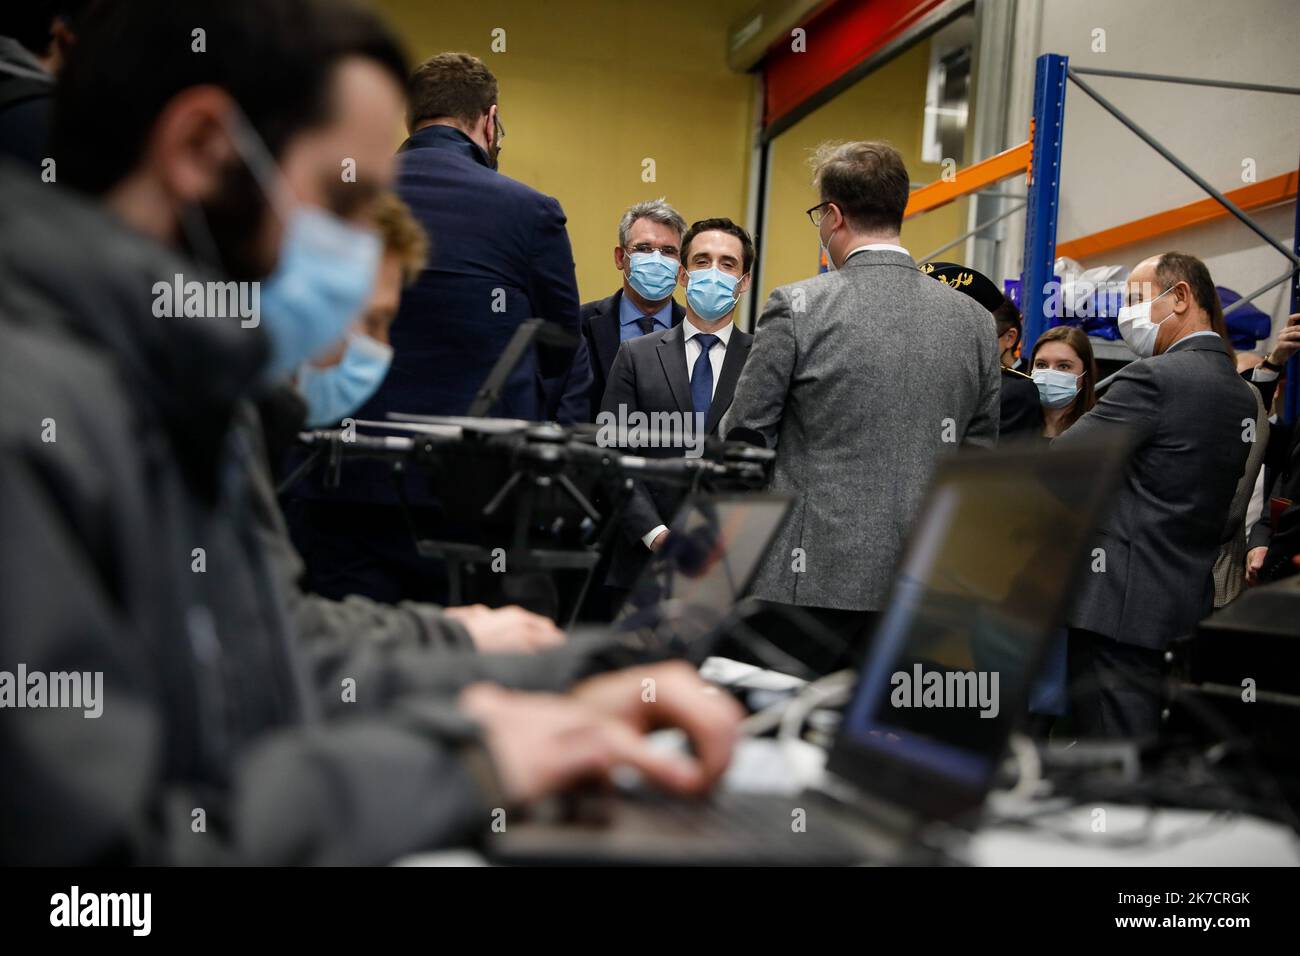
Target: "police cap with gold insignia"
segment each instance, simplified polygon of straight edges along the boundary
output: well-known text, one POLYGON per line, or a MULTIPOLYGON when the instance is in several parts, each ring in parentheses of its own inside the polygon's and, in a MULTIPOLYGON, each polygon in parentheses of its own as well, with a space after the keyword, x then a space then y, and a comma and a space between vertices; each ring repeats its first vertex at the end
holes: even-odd
POLYGON ((969 296, 991 312, 1003 303, 1005 298, 1002 292, 994 282, 982 274, 965 266, 948 262, 925 262, 918 267, 920 271, 969 296))

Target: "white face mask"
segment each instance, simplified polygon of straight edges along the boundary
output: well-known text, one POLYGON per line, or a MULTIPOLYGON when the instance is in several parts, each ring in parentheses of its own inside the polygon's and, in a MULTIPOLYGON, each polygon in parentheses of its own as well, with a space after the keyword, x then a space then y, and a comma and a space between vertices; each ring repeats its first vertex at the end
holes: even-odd
POLYGON ((1154 302, 1172 290, 1172 286, 1153 299, 1134 305, 1124 305, 1119 311, 1116 322, 1122 337, 1135 354, 1142 358, 1148 358, 1153 355, 1159 323, 1152 323, 1150 319, 1151 309, 1154 302))
POLYGON ((835 229, 832 230, 831 235, 824 241, 821 240, 820 229, 819 225, 819 242, 827 263, 828 271, 837 271, 837 267, 834 261, 829 248, 829 242, 834 239, 835 229))

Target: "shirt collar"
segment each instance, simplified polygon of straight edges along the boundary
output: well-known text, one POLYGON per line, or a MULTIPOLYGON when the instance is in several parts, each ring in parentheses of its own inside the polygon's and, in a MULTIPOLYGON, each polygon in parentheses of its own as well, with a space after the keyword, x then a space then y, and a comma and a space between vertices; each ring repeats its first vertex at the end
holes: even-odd
MULTIPOLYGON (((721 328, 712 333, 717 336, 724 348, 728 345, 730 336, 734 327, 734 322, 729 321, 721 328)), ((683 320, 682 326, 684 333, 684 342, 689 340, 696 335, 702 334, 706 334, 692 323, 689 317, 683 320)))
MULTIPOLYGON (((624 326, 634 325, 643 314, 625 293, 620 298, 619 312, 620 324, 624 326)), ((665 328, 671 327, 671 313, 673 300, 671 296, 652 316, 657 326, 665 328)))
POLYGON ((1183 338, 1178 341, 1185 341, 1195 337, 1206 336, 1218 336, 1218 333, 1212 330, 1203 330, 1201 331, 1195 332, 1183 337, 1183 338))
POLYGON ((884 251, 897 252, 910 257, 910 252, 905 248, 899 245, 884 243, 868 243, 857 247, 851 250, 845 258, 846 260, 856 254, 863 251, 884 251))

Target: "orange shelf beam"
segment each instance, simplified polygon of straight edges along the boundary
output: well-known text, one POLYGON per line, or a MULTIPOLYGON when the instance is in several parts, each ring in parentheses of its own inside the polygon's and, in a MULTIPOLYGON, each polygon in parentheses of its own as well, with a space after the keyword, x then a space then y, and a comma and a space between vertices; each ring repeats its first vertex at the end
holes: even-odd
POLYGON ((937 181, 912 192, 905 213, 905 219, 933 210, 1002 180, 1024 173, 1030 164, 1030 143, 1026 142, 958 171, 952 181, 937 181))
MULTIPOLYGON (((1082 260, 1125 246, 1230 215, 1227 210, 1212 198, 1206 198, 1068 241, 1057 245, 1056 255, 1082 260)), ((1279 204, 1296 198, 1299 172, 1293 171, 1227 192, 1225 196, 1245 211, 1279 204)))

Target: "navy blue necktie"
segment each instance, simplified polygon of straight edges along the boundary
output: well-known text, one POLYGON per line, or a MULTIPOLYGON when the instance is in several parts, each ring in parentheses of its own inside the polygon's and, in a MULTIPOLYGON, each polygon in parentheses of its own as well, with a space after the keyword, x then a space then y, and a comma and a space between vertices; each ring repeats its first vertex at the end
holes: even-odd
POLYGON ((709 356, 710 350, 719 340, 717 335, 701 333, 694 336, 694 341, 700 345, 701 351, 694 364, 691 377, 691 392, 694 411, 707 417, 712 399, 713 387, 713 371, 709 356))
POLYGON ((641 335, 647 335, 654 331, 655 327, 655 322, 653 317, 648 315, 644 315, 636 319, 636 324, 640 331, 641 335))

